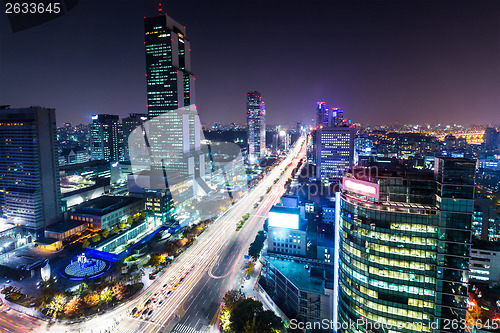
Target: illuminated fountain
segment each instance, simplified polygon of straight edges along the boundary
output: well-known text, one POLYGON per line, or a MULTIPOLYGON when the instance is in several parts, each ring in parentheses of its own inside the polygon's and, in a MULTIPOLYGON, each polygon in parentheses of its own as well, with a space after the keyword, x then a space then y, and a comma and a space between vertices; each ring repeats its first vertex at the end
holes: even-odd
POLYGON ((73 280, 77 280, 90 279, 95 278, 103 274, 109 269, 110 265, 107 261, 100 259, 93 258, 89 258, 83 253, 78 255, 76 261, 72 261, 61 271, 61 275, 66 278, 73 280))

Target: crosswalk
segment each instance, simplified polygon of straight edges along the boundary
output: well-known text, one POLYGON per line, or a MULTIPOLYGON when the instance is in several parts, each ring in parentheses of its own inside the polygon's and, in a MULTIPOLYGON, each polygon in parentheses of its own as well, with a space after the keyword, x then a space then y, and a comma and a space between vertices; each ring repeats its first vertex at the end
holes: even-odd
POLYGON ((173 330, 172 333, 205 333, 205 331, 203 331, 197 330, 192 327, 181 324, 177 324, 173 330))

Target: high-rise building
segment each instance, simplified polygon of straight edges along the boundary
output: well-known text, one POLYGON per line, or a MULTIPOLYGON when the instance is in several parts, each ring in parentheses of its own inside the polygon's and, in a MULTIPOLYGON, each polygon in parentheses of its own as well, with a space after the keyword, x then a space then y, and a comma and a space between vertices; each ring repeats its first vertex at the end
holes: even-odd
POLYGON ((316 124, 315 122, 316 127, 324 126, 328 124, 328 110, 325 102, 317 102, 316 109, 316 124))
POLYGON ((143 123, 148 119, 147 114, 132 113, 127 117, 122 119, 122 123, 124 143, 124 160, 130 160, 130 150, 129 145, 133 145, 136 147, 144 146, 144 151, 146 154, 146 148, 143 141, 138 138, 140 137, 132 137, 136 139, 129 143, 129 137, 132 132, 137 128, 143 126, 143 123))
POLYGON ((43 227, 56 222, 62 218, 58 156, 57 149, 55 109, 36 107, 13 109, 5 106, 0 108, 0 204, 3 217, 14 222, 36 237, 43 236, 43 227))
POLYGON ((91 155, 93 160, 105 160, 110 162, 123 161, 123 131, 117 115, 101 114, 92 116, 91 133, 91 155))
MULTIPOLYGON (((187 39, 185 27, 166 15, 144 18, 145 30, 145 38, 148 115, 149 120, 144 135, 147 139, 151 161, 151 171, 164 179, 163 175, 169 178, 168 183, 172 186, 174 176, 177 184, 186 181, 193 181, 195 194, 201 194, 206 193, 210 190, 206 182, 209 177, 209 163, 207 147, 201 144, 203 134, 194 100, 194 82, 195 78, 191 71, 190 55, 191 49, 189 40, 187 39)), ((155 181, 155 188, 159 189, 159 183, 155 181)))
POLYGON ((185 27, 181 25, 170 17, 166 15, 160 15, 144 19, 145 31, 147 98, 148 117, 152 118, 156 116, 161 115, 168 111, 171 111, 194 104, 194 76, 191 72, 190 54, 191 50, 190 43, 186 35, 186 31, 185 27))
POLYGON ((247 93, 247 119, 248 141, 248 159, 251 164, 259 160, 264 156, 266 147, 266 113, 265 106, 260 93, 255 90, 247 93))
POLYGON ((338 181, 343 175, 346 169, 353 167, 354 148, 355 128, 344 126, 342 127, 329 127, 317 128, 316 133, 316 176, 318 180, 331 182, 338 181))
POLYGON ((339 108, 335 107, 335 108, 328 109, 325 102, 317 102, 316 107, 316 127, 318 128, 322 126, 324 127, 328 126, 329 127, 341 126, 344 125, 343 110, 339 108))
POLYGON ((336 217, 337 236, 339 247, 339 298, 338 317, 340 323, 361 322, 365 324, 340 330, 340 332, 367 332, 377 322, 391 332, 464 332, 463 326, 447 328, 447 322, 465 320, 473 206, 475 161, 466 159, 437 158, 435 173, 428 171, 383 171, 367 168, 354 169, 343 178, 341 192, 337 193, 338 213, 336 217))

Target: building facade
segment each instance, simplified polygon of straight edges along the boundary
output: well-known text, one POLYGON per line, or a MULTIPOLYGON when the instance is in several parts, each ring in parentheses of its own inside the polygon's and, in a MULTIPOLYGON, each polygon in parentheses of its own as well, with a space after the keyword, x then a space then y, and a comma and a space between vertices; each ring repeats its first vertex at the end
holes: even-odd
MULTIPOLYGON (((191 70, 191 64, 190 57, 191 47, 184 27, 167 15, 144 18, 145 35, 146 69, 148 123, 144 131, 134 130, 128 138, 134 137, 144 141, 147 136, 148 152, 151 164, 152 177, 159 180, 153 182, 153 189, 164 189, 165 185, 162 181, 164 174, 169 178, 177 178, 181 182, 193 182, 193 195, 202 195, 210 191, 206 182, 209 178, 209 167, 208 148, 201 143, 204 139, 203 133, 194 99, 194 84, 195 78, 191 70)), ((134 145, 130 147, 130 156, 140 155, 143 150, 134 145)))
POLYGON ((482 241, 484 242, 476 242, 472 245, 470 263, 470 280, 479 282, 486 283, 492 286, 498 286, 500 283, 500 247, 494 242, 482 241))
POLYGON ((0 204, 3 217, 22 227, 36 237, 43 236, 43 228, 62 219, 60 182, 59 175, 58 152, 56 138, 56 127, 55 110, 38 107, 11 109, 3 106, 0 110, 0 204))
POLYGON ((103 196, 82 203, 79 205, 72 208, 68 215, 69 220, 88 223, 89 228, 96 230, 106 229, 109 231, 113 226, 118 224, 121 222, 127 222, 128 217, 139 213, 143 210, 144 206, 142 198, 111 196, 103 196))
POLYGON ((123 161, 123 131, 118 115, 100 114, 92 116, 91 133, 90 135, 91 139, 91 154, 92 160, 104 160, 108 162, 123 161))
MULTIPOLYGON (((347 324, 351 322, 363 321, 364 325, 346 329, 340 332, 366 332, 374 322, 392 326, 391 332, 448 332, 446 322, 465 319, 470 249, 475 161, 463 159, 437 158, 435 172, 387 172, 372 174, 366 169, 355 170, 344 178, 340 195, 340 208, 338 218, 340 244, 339 265, 339 322, 347 324), (398 329, 397 324, 404 326, 398 329)), ((450 331, 464 332, 458 328, 450 331)))
MULTIPOLYGON (((142 155, 147 155, 147 148, 145 145, 143 140, 139 140, 139 138, 134 136, 131 137, 131 142, 129 142, 129 138, 131 133, 135 130, 140 127, 142 128, 144 123, 148 118, 148 114, 132 113, 129 116, 122 119, 122 123, 124 143, 124 160, 130 160, 130 150, 129 146, 134 145, 138 152, 142 149, 144 150, 142 155)), ((134 158, 141 157, 139 156, 134 156, 134 158)))
POLYGON ((264 102, 262 101, 262 97, 260 93, 256 91, 247 92, 247 112, 248 150, 247 148, 249 162, 252 163, 261 159, 265 155, 266 143, 266 111, 264 102))
POLYGON ((333 182, 341 179, 345 171, 353 166, 355 128, 346 126, 344 127, 325 127, 317 129, 316 165, 316 178, 319 180, 333 182))

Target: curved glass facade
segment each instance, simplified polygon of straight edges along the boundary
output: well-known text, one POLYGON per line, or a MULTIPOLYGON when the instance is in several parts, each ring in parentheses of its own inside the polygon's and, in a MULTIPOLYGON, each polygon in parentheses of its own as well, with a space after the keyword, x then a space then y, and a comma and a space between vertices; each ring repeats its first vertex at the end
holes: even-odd
MULTIPOLYGON (((438 217, 435 210, 422 208, 389 207, 356 199, 342 194, 340 222, 340 271, 339 314, 341 322, 354 322, 363 319, 393 326, 404 323, 422 323, 413 329, 401 330, 401 332, 422 332, 429 331, 430 323, 434 321, 437 232, 438 217)), ((349 328, 344 332, 366 332, 368 328, 360 325, 358 329, 349 328)))
POLYGON ((344 181, 340 196, 339 233, 340 239, 339 262, 339 332, 389 332, 393 333, 434 332, 464 332, 468 281, 474 189, 475 161, 463 159, 437 158, 435 174, 427 172, 410 174, 396 172, 374 177, 349 175, 344 181))

